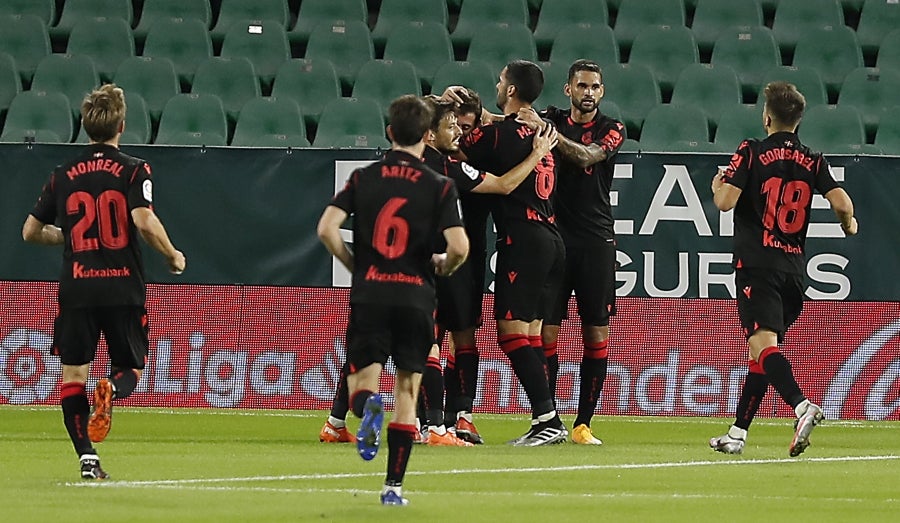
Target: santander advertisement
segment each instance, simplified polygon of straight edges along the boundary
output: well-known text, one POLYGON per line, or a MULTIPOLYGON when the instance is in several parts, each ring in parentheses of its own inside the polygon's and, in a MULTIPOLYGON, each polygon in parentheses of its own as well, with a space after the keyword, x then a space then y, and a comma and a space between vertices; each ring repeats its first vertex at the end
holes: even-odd
MULTIPOLYGON (((192 285, 152 285, 148 287, 151 345, 145 372, 134 394, 123 403, 130 406, 267 408, 272 409, 329 409, 345 353, 343 336, 348 314, 347 289, 192 285)), ((619 314, 613 318, 609 372, 600 407, 601 414, 688 416, 732 416, 746 370, 746 347, 739 331, 734 300, 625 297, 617 300, 619 314)), ((900 415, 900 302, 808 301, 800 319, 789 332, 782 350, 791 361, 798 380, 808 397, 822 405, 829 419, 897 420, 900 415)), ((55 282, 0 282, 0 404, 57 404, 59 399, 60 363, 51 353, 53 319, 57 316, 55 282)), ((496 345, 495 324, 488 319, 479 333, 480 367, 476 412, 527 413, 527 400, 508 362, 496 345)), ((564 322, 559 345, 561 365, 557 397, 558 408, 564 413, 574 413, 578 395, 578 367, 582 351, 577 320, 564 322)), ((764 416, 790 416, 790 412, 771 387, 759 413, 764 416)), ((105 374, 108 362, 103 342, 92 369, 92 382, 105 374)), ((391 390, 393 369, 389 366, 383 379, 382 390, 391 390)), ((485 311, 491 310, 492 295, 485 295, 485 311)), ((573 304, 569 317, 577 318, 573 304)))

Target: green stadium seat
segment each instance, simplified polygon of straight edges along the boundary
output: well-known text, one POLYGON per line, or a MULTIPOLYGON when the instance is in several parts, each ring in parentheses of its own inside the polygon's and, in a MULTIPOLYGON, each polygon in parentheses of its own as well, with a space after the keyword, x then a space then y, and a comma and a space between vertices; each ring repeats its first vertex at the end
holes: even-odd
POLYGON ((454 60, 453 50, 449 35, 445 26, 432 22, 411 22, 402 26, 395 26, 394 30, 388 37, 384 49, 384 60, 405 60, 412 64, 423 88, 430 88, 435 73, 440 66, 454 60))
POLYGON ((650 110, 647 114, 640 133, 640 141, 642 149, 646 151, 678 151, 687 147, 687 143, 694 142, 698 144, 692 147, 702 147, 702 144, 709 144, 709 128, 707 120, 702 111, 696 107, 688 105, 662 104, 650 110))
POLYGON ((66 0, 63 6, 59 21, 56 25, 49 29, 52 40, 61 42, 65 41, 73 28, 83 20, 99 17, 114 18, 121 18, 131 27, 133 20, 133 6, 131 0, 66 0))
POLYGON ((178 77, 182 90, 189 90, 195 73, 200 64, 205 62, 213 57, 213 48, 209 33, 203 21, 191 18, 183 19, 175 19, 161 18, 154 23, 147 34, 142 54, 144 57, 163 58, 170 60, 178 77))
POLYGON ((0 52, 7 53, 14 58, 24 86, 29 86, 33 75, 38 63, 44 58, 51 53, 51 45, 47 30, 41 19, 33 15, 0 15, 0 52))
POLYGON ((122 18, 110 18, 101 17, 90 19, 85 19, 78 23, 72 30, 69 36, 66 53, 73 55, 83 55, 89 57, 93 62, 101 79, 106 82, 110 82, 120 63, 125 59, 135 55, 135 45, 131 27, 122 18))
POLYGON ((155 143, 165 145, 192 145, 223 146, 227 145, 228 129, 225 110, 218 96, 210 94, 200 94, 192 93, 176 95, 168 101, 163 111, 155 143))
MULTIPOLYGON (((126 95, 126 100, 127 108, 125 129, 120 138, 119 143, 126 145, 144 145, 150 143, 152 129, 150 117, 146 105, 146 103, 140 95, 134 93, 126 95)), ((89 138, 82 125, 75 143, 85 144, 89 143, 89 138)))
POLYGON ((482 33, 484 24, 496 24, 505 23, 511 25, 522 25, 528 27, 529 21, 526 0, 493 0, 485 1, 463 2, 455 28, 451 35, 451 40, 458 54, 462 54, 476 34, 482 33))
POLYGON ((257 74, 263 91, 269 91, 276 73, 282 64, 291 58, 291 50, 283 24, 275 20, 268 20, 261 22, 251 22, 247 23, 237 22, 232 24, 222 43, 221 56, 231 58, 246 58, 253 64, 257 74))
POLYGON ((829 95, 830 100, 835 100, 846 75, 853 69, 864 66, 862 54, 855 32, 847 26, 840 26, 829 29, 820 29, 811 31, 798 41, 794 56, 793 65, 799 67, 809 67, 817 69, 821 75, 829 95))
POLYGON ((641 145, 636 139, 626 138, 623 142, 622 146, 620 147, 619 152, 628 153, 633 153, 641 151, 641 145))
POLYGON ((730 153, 736 151, 739 145, 743 140, 752 138, 761 139, 765 137, 766 133, 763 127, 762 110, 754 105, 741 104, 721 114, 715 134, 714 145, 720 151, 730 153))
POLYGON ((66 95, 73 118, 76 122, 80 117, 80 106, 85 96, 100 85, 100 79, 92 62, 89 57, 58 54, 51 54, 44 58, 38 65, 30 88, 37 91, 56 92, 66 95))
POLYGON ((374 49, 368 27, 365 23, 357 20, 349 20, 342 23, 326 23, 318 25, 313 31, 309 39, 306 50, 305 59, 327 59, 332 62, 345 90, 351 90, 358 70, 365 63, 374 58, 374 49))
POLYGON ((857 154, 860 146, 866 143, 863 123, 859 112, 852 106, 819 105, 806 111, 798 129, 799 138, 805 145, 816 151, 820 151, 827 154, 857 154))
POLYGON ((237 24, 245 26, 250 23, 273 22, 281 27, 286 32, 290 21, 290 17, 287 0, 221 0, 221 5, 215 25, 210 32, 211 38, 217 45, 222 42, 232 27, 237 24))
POLYGON ((791 56, 798 42, 811 32, 827 27, 836 28, 844 25, 843 11, 838 0, 803 0, 801 1, 785 1, 779 3, 776 10, 772 27, 774 35, 784 58, 791 56))
POLYGON ((182 21, 191 20, 198 20, 208 32, 212 19, 212 12, 209 0, 143 0, 144 4, 138 24, 134 31, 136 43, 142 45, 150 30, 159 20, 170 20, 174 19, 182 21))
POLYGON ((0 142, 8 142, 21 143, 26 140, 30 141, 52 143, 70 143, 74 133, 74 124, 68 99, 62 93, 31 90, 18 93, 12 101, 8 110, 0 142))
POLYGON ((541 7, 534 31, 534 39, 540 55, 546 56, 558 36, 571 29, 573 22, 573 13, 578 13, 577 24, 590 24, 596 27, 609 26, 609 14, 605 2, 596 2, 586 9, 582 0, 552 0, 541 7))
POLYGON ((675 82, 682 70, 689 66, 700 62, 698 49, 691 30, 683 26, 647 26, 637 34, 632 45, 629 61, 630 64, 642 64, 648 66, 654 74, 660 86, 664 99, 669 99, 675 82))
POLYGON ((618 105, 610 101, 606 101, 605 99, 600 101, 598 108, 601 113, 617 121, 622 122, 623 120, 622 110, 620 109, 618 105))
POLYGON ((334 67, 329 60, 321 59, 317 60, 293 59, 284 63, 277 72, 273 86, 272 96, 279 99, 286 98, 293 99, 299 106, 306 121, 307 125, 315 125, 318 121, 324 106, 331 101, 341 96, 340 82, 334 67))
POLYGON ((760 86, 762 75, 773 67, 781 65, 780 53, 771 30, 763 26, 732 27, 724 31, 716 41, 713 48, 710 63, 714 65, 726 65, 732 67, 737 73, 741 82, 745 102, 752 102, 760 86))
POLYGON ((0 123, 2 123, 11 102, 16 95, 22 91, 22 83, 13 57, 6 53, 0 53, 0 123))
POLYGON ((892 0, 866 0, 861 9, 859 21, 856 31, 862 49, 865 54, 871 56, 878 52, 880 46, 883 50, 882 42, 889 33, 900 29, 900 3, 892 0))
POLYGON ((345 135, 335 140, 331 147, 336 148, 377 148, 386 149, 392 145, 384 136, 376 134, 370 135, 345 135))
POLYGON ((795 85, 804 96, 807 109, 817 105, 828 104, 828 97, 825 85, 817 69, 811 67, 777 66, 764 73, 760 86, 756 104, 761 111, 765 100, 763 94, 764 89, 767 84, 774 81, 784 81, 795 85))
POLYGON ((876 136, 876 131, 883 116, 887 111, 895 106, 900 106, 900 70, 892 69, 868 68, 856 68, 847 75, 841 88, 838 100, 838 106, 850 106, 856 108, 861 115, 866 132, 867 142, 872 142, 876 136))
POLYGON ((306 137, 306 130, 303 115, 299 106, 293 99, 285 98, 281 99, 273 97, 260 97, 247 102, 239 115, 231 145, 249 147, 309 147, 309 142, 306 137))
POLYGON ((893 69, 900 70, 900 27, 886 35, 879 49, 877 57, 876 66, 883 69, 893 69))
POLYGON ((649 111, 661 103, 660 91, 654 75, 647 66, 634 64, 617 64, 603 69, 603 81, 605 88, 604 99, 613 102, 621 108, 625 125, 630 136, 638 136, 645 117, 649 111))
POLYGON ((558 33, 551 47, 549 58, 551 62, 560 62, 566 65, 571 65, 575 60, 585 58, 591 59, 603 67, 620 63, 619 48, 613 30, 607 25, 578 24, 568 26, 565 31, 558 33))
POLYGON ((432 93, 440 95, 450 85, 461 85, 476 91, 480 96, 484 105, 491 106, 496 97, 497 90, 496 86, 499 80, 499 71, 491 71, 487 65, 480 62, 452 61, 443 65, 436 71, 432 86, 432 93))
POLYGON ((694 14, 691 28, 701 53, 710 53, 715 42, 724 29, 734 26, 762 26, 764 22, 761 6, 757 0, 698 0, 694 14))
POLYGON ((368 15, 366 0, 304 0, 300 5, 296 24, 288 33, 291 43, 298 43, 301 47, 307 45, 314 31, 319 25, 334 26, 345 26, 352 22, 367 23, 368 15))
POLYGON ((532 33, 525 25, 501 23, 499 24, 482 25, 482 30, 473 36, 469 46, 467 60, 485 63, 491 70, 498 72, 510 62, 514 60, 526 60, 537 63, 537 54, 532 33))
POLYGON ((402 28, 396 40, 401 40, 400 36, 406 31, 412 22, 442 25, 446 32, 449 22, 449 18, 446 0, 389 0, 381 2, 381 7, 378 13, 376 24, 372 31, 372 36, 376 51, 385 50, 385 46, 391 35, 397 28, 402 28))
POLYGON ((56 16, 56 0, 3 0, 0 4, 0 15, 34 15, 41 19, 46 27, 50 27, 54 23, 56 16))
POLYGON ((376 101, 385 111, 384 117, 387 118, 387 110, 391 102, 396 98, 405 94, 421 95, 420 83, 413 67, 409 62, 403 61, 381 60, 373 60, 361 66, 352 93, 352 97, 359 98, 367 98, 376 101))
POLYGON ((378 103, 370 99, 348 98, 338 98, 328 103, 323 110, 312 144, 316 147, 337 147, 336 142, 345 137, 350 136, 385 137, 385 123, 382 109, 378 103))
POLYGON ((200 65, 194 77, 191 93, 216 95, 221 101, 230 122, 236 122, 238 114, 246 102, 261 95, 260 87, 253 64, 246 58, 235 58, 213 57, 200 65))
POLYGON ((570 106, 569 98, 565 95, 564 88, 568 79, 568 70, 571 65, 561 62, 541 62, 539 65, 543 71, 544 79, 544 85, 541 94, 533 104, 537 108, 544 108, 550 105, 561 108, 566 108, 570 106))
POLYGON ((897 106, 885 112, 882 118, 875 137, 874 145, 880 148, 886 154, 900 156, 900 106, 897 106))
POLYGON ((686 14, 683 0, 622 0, 617 15, 614 29, 618 44, 623 56, 630 52, 631 46, 636 37, 645 27, 658 25, 679 26, 686 26, 686 14))
POLYGON ((670 103, 682 105, 692 105, 702 111, 713 129, 717 126, 721 115, 742 103, 742 94, 740 82, 735 71, 731 67, 723 65, 714 66, 709 64, 693 64, 686 67, 678 77, 674 87, 670 103))
POLYGON ((143 98, 147 106, 148 112, 153 122, 157 123, 168 100, 181 92, 179 86, 178 78, 171 60, 167 58, 141 57, 133 57, 124 60, 119 66, 114 77, 113 81, 125 91, 126 101, 131 94, 137 94, 143 98))

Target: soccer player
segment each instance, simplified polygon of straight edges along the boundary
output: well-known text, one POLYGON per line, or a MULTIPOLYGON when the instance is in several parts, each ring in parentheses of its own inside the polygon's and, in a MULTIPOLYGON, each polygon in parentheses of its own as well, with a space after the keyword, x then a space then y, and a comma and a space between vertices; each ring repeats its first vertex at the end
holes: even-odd
POLYGON ((722 211, 734 210, 734 265, 739 319, 749 347, 749 368, 736 409, 736 420, 725 435, 713 438, 708 443, 713 450, 730 454, 740 454, 745 444, 747 432, 770 383, 785 402, 793 408, 797 418, 794 435, 789 448, 789 456, 798 456, 810 445, 809 436, 815 426, 824 419, 821 408, 807 399, 796 381, 790 364, 778 348, 786 331, 799 316, 803 305, 803 278, 805 262, 805 244, 814 189, 828 200, 846 235, 856 235, 858 228, 851 199, 832 177, 829 166, 822 154, 812 151, 801 143, 796 131, 805 107, 805 99, 794 85, 784 82, 771 82, 764 89, 765 102, 762 116, 767 139, 742 141, 727 168, 718 172, 711 183, 715 204, 722 211))
POLYGON ((592 434, 591 423, 607 373, 610 316, 615 314, 615 281, 616 247, 610 198, 616 155, 624 140, 625 127, 622 123, 602 114, 597 107, 604 95, 600 65, 588 60, 577 60, 570 66, 564 90, 571 102, 567 110, 550 107, 539 113, 530 108, 521 110, 518 118, 536 130, 546 118, 556 126, 561 136, 554 153, 557 159, 558 185, 553 202, 558 225, 566 247, 566 272, 557 299, 543 325, 542 340, 548 368, 551 393, 555 394, 558 369, 557 341, 562 319, 566 319, 569 299, 574 289, 581 323, 583 350, 580 366, 578 410, 572 433, 572 442, 579 444, 601 445, 601 441, 592 434))
MULTIPOLYGON (((471 413, 477 382, 477 353, 474 347, 474 330, 480 322, 481 303, 483 295, 484 262, 482 257, 477 267, 468 261, 451 277, 438 280, 437 291, 438 300, 437 319, 439 326, 450 331, 456 349, 461 378, 455 405, 448 399, 448 411, 455 409, 456 435, 472 444, 484 442, 474 426, 471 413), (466 358, 471 353, 475 358, 466 358)), ((425 163, 435 171, 451 178, 456 182, 462 202, 467 195, 486 194, 507 195, 519 186, 556 144, 557 131, 550 126, 534 137, 531 154, 509 171, 499 176, 478 170, 449 156, 459 151, 459 141, 463 133, 458 124, 456 104, 433 96, 424 98, 434 112, 424 157, 425 163)), ((443 385, 440 381, 439 352, 437 344, 429 357, 429 366, 423 377, 423 389, 428 409, 429 429, 428 443, 440 438, 444 427, 435 427, 443 393, 443 385)), ((484 238, 484 223, 480 229, 471 232, 484 238)))
POLYGON ((387 475, 380 499, 384 505, 404 505, 409 502, 402 496, 402 485, 414 439, 417 395, 427 356, 434 339, 435 275, 451 275, 466 259, 468 247, 454 183, 431 170, 421 161, 432 114, 430 108, 418 96, 406 95, 395 99, 390 106, 388 131, 393 146, 382 160, 352 173, 344 189, 336 195, 319 220, 318 233, 324 245, 353 275, 350 299, 350 317, 346 337, 347 347, 349 400, 353 413, 362 419, 357 435, 357 449, 363 459, 372 460, 378 451, 383 421, 383 405, 378 389, 379 376, 389 356, 397 369, 394 388, 395 410, 388 428, 388 446, 387 475), (340 235, 340 225, 353 214, 354 252, 350 251, 340 235), (442 235, 447 245, 446 253, 434 254, 434 240, 442 235))
POLYGON ((108 479, 92 442, 102 442, 110 431, 113 399, 124 399, 133 392, 144 368, 149 345, 147 312, 145 308, 145 280, 138 235, 165 257, 170 271, 179 275, 185 268, 185 257, 171 242, 164 227, 152 209, 152 182, 150 166, 144 160, 126 155, 119 150, 118 143, 125 126, 126 106, 123 90, 107 83, 86 96, 81 105, 82 124, 91 142, 70 161, 54 169, 37 202, 24 224, 22 233, 25 241, 47 245, 63 245, 63 261, 58 292, 59 312, 54 328, 54 353, 59 355, 62 367, 60 394, 65 426, 80 460, 82 478, 92 480, 108 479), (94 391, 94 409, 91 413, 85 385, 101 331, 106 339, 111 365, 109 376, 98 381, 94 391))
MULTIPOLYGON (((545 371, 540 333, 548 302, 555 296, 563 275, 565 254, 551 202, 556 185, 553 153, 548 153, 529 174, 525 181, 508 195, 500 198, 501 219, 494 216, 498 231, 498 254, 495 283, 495 301, 494 312, 498 327, 498 344, 508 358, 530 401, 533 417, 531 430, 511 442, 516 445, 535 446, 563 442, 568 433, 556 411, 545 371)), ((500 73, 497 88, 497 105, 507 117, 497 123, 482 126, 472 131, 461 145, 461 159, 485 172, 505 173, 532 153, 532 144, 536 131, 515 120, 518 109, 530 107, 543 88, 543 72, 532 62, 518 60, 509 63, 500 73)))

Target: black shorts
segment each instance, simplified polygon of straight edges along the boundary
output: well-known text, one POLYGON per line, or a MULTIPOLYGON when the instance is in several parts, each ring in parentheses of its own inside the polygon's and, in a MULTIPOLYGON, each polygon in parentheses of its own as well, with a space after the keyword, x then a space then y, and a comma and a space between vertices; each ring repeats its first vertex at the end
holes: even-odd
POLYGON ((385 364, 391 356, 397 369, 417 373, 423 372, 429 351, 435 338, 433 313, 412 307, 391 306, 367 304, 351 304, 349 321, 346 335, 347 359, 353 369, 361 369, 375 363, 385 364))
POLYGON ((544 323, 552 325, 560 325, 562 319, 568 319, 568 302, 574 290, 579 315, 584 326, 608 326, 610 316, 617 314, 615 302, 616 295, 615 278, 616 256, 616 242, 599 239, 597 241, 578 246, 571 246, 566 248, 566 269, 562 284, 554 304, 544 323))
POLYGON ((65 365, 81 366, 94 360, 101 331, 107 343, 111 367, 122 369, 144 369, 149 347, 149 324, 146 309, 142 306, 104 306, 102 307, 61 307, 54 326, 54 353, 60 356, 61 363, 65 365))
POLYGON ((744 336, 748 338, 761 328, 766 328, 777 333, 779 342, 783 342, 785 332, 800 315, 803 305, 803 277, 797 274, 753 268, 736 269, 736 284, 738 312, 744 336))
POLYGON ((506 241, 498 242, 498 252, 495 282, 495 318, 499 320, 517 320, 529 322, 546 317, 559 291, 565 269, 565 249, 561 238, 547 229, 539 227, 514 225, 507 228, 506 241))
POLYGON ((437 277, 436 282, 437 308, 436 321, 442 329, 450 331, 459 331, 477 327, 481 324, 483 289, 483 269, 481 279, 477 283, 473 274, 473 264, 468 260, 452 275, 448 277, 437 277))

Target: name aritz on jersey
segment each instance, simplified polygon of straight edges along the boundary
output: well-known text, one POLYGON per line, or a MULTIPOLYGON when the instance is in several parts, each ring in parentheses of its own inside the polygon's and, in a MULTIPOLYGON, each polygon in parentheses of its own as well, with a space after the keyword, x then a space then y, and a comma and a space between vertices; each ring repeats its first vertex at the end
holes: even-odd
POLYGON ((473 180, 477 180, 480 176, 480 172, 476 169, 465 162, 461 162, 461 169, 469 178, 473 180))

